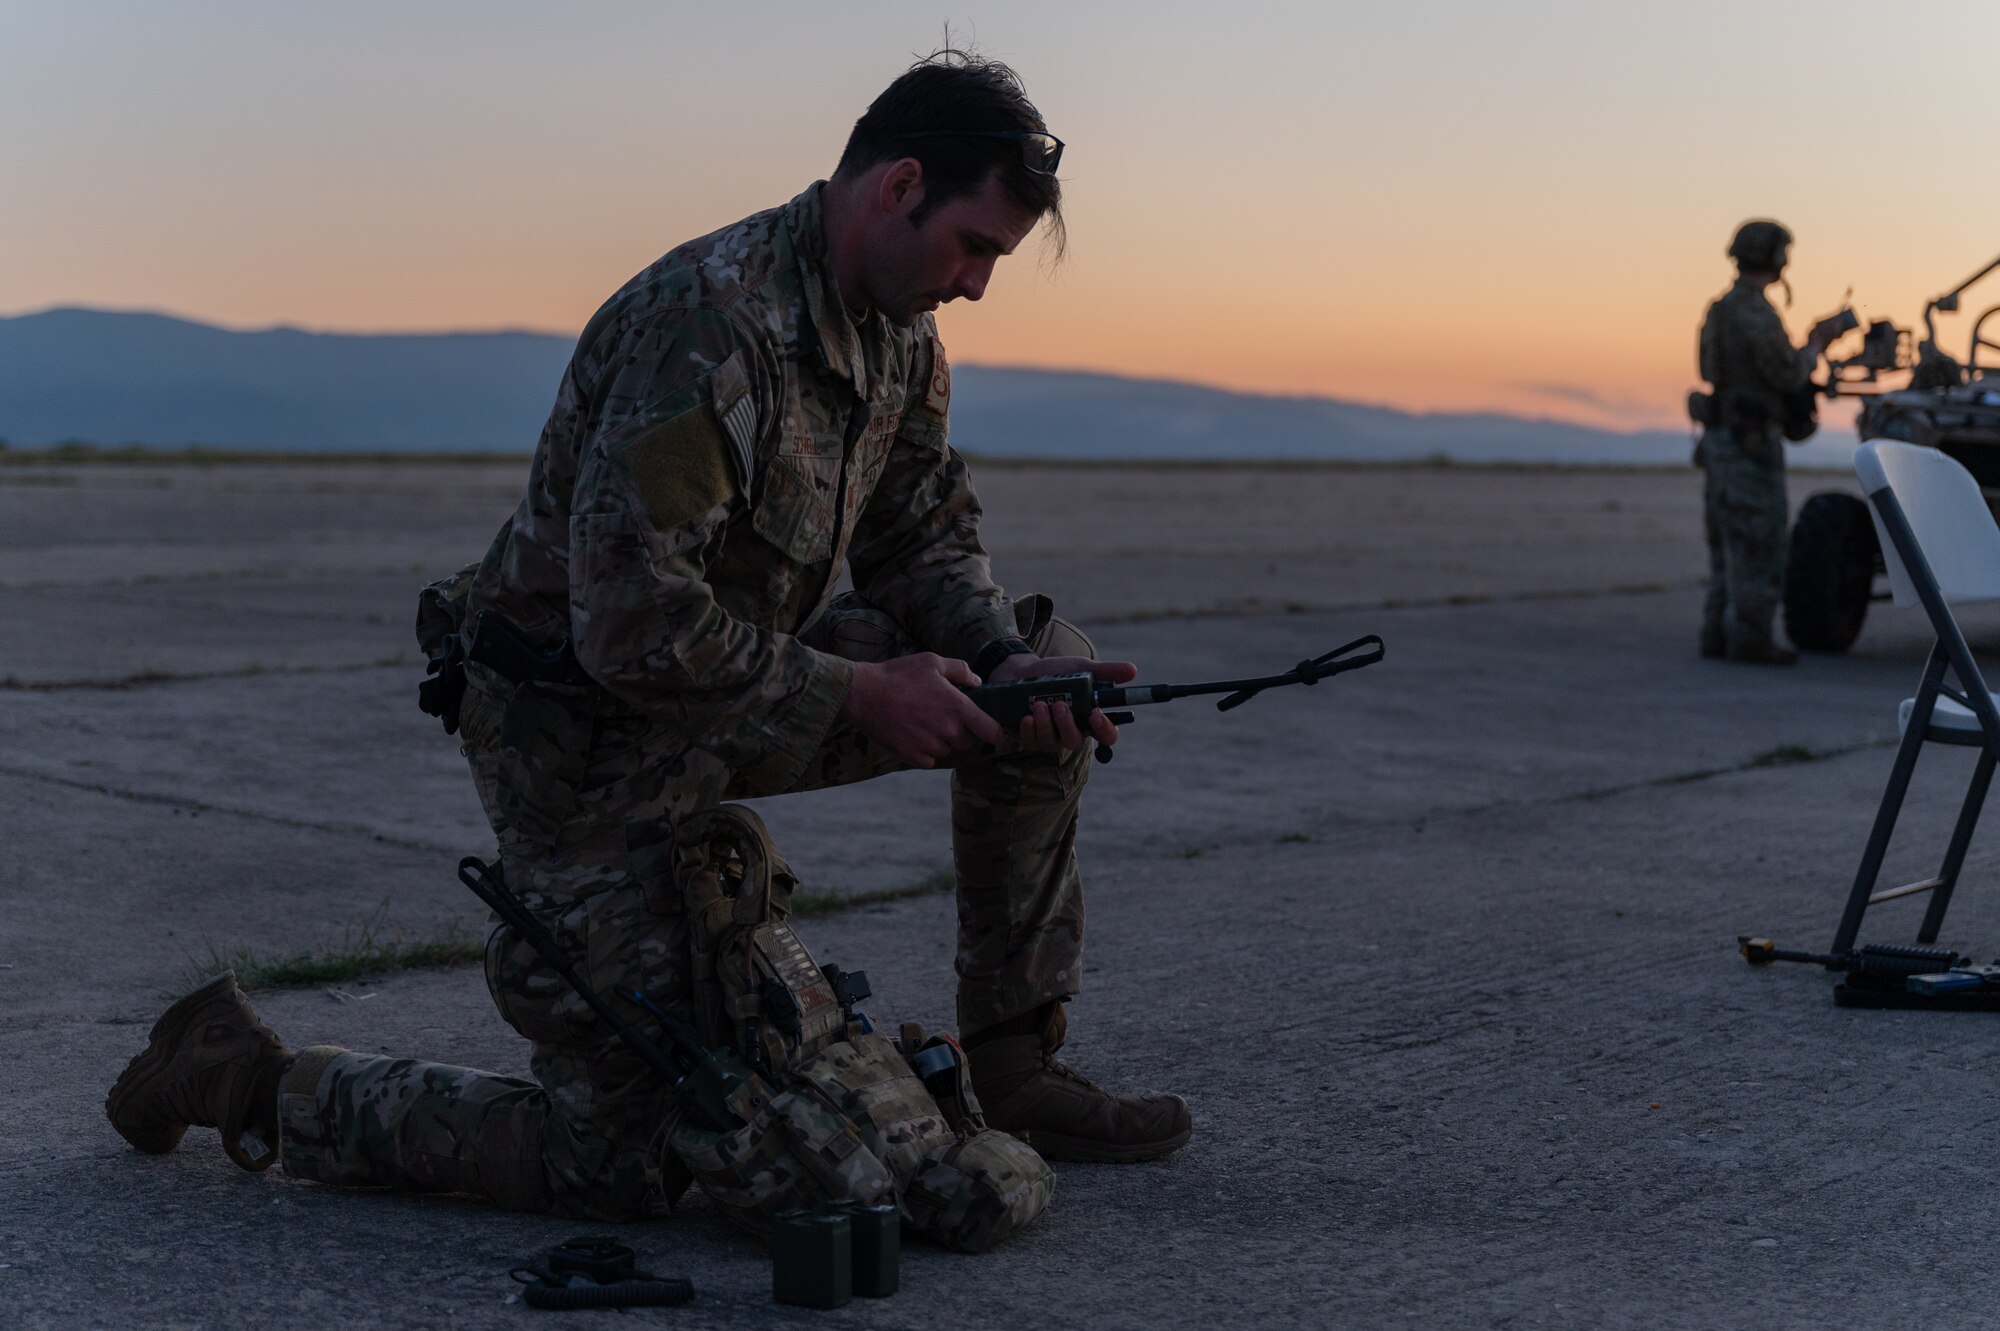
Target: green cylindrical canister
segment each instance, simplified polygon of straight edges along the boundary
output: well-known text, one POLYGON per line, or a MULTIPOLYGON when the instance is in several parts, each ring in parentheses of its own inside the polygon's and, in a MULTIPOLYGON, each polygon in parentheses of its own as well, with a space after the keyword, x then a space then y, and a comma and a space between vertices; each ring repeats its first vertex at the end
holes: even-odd
POLYGON ((773 1297, 778 1303, 822 1309, 836 1308, 849 1302, 852 1296, 853 1241, 851 1220, 845 1213, 798 1213, 777 1219, 773 1234, 773 1297))

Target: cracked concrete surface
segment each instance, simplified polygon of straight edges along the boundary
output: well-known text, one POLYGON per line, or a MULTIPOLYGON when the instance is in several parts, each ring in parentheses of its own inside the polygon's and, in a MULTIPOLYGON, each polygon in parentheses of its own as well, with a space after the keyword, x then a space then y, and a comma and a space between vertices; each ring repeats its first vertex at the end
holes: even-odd
MULTIPOLYGON (((1928 638, 1913 615, 1880 610, 1853 654, 1771 672, 1698 661, 1691 650, 1701 568, 1697 478, 1686 473, 992 467, 978 472, 998 572, 1011 587, 1047 591, 1112 654, 1163 680, 1276 669, 1366 631, 1388 640, 1382 666, 1221 715, 1197 701, 1147 710, 1090 786, 1082 847, 1092 920, 1085 992, 1072 1009, 1073 1061, 1109 1084, 1171 1086, 1194 1102, 1197 1136, 1174 1161, 1146 1167, 1062 1167, 1055 1206, 1030 1233, 978 1259, 913 1246, 895 1299, 817 1315, 770 1304, 766 1258, 696 1197, 670 1222, 624 1232, 654 1269, 693 1275, 697 1305, 629 1316, 693 1326, 1185 1325, 1642 1327, 1971 1321, 2000 1293, 1989 1226, 1996 1024, 1977 1016, 1837 1011, 1818 972, 1746 969, 1732 955, 1738 931, 1825 944, 1888 768, 1896 702, 1914 685, 1928 638), (1794 745, 1815 761, 1767 765, 1794 745)), ((454 747, 416 710, 408 626, 416 584, 476 556, 515 498, 518 468, 333 465, 0 468, 0 925, 0 1319, 17 1326, 529 1326, 503 1271, 581 1226, 447 1199, 364 1195, 236 1172, 201 1129, 167 1158, 132 1154, 101 1119, 102 1094, 196 957, 243 946, 265 956, 336 944, 364 924, 414 937, 482 926, 450 866, 487 839, 454 747)), ((766 802, 763 812, 810 888, 850 894, 915 885, 948 864, 943 779, 914 773, 869 786, 766 802)), ((258 998, 285 1036, 521 1071, 525 1049, 492 1011, 474 969, 258 998)), ((929 895, 807 922, 818 955, 870 971, 876 1016, 949 1024, 951 903, 929 895)), ((1940 849, 1970 758, 1927 755, 1889 872, 1917 878, 1940 849)), ((1998 933, 1990 839, 1977 841, 1943 941, 1987 953, 1998 933)), ((1875 941, 1907 940, 1921 907, 1896 902, 1865 931, 1875 941)), ((1992 613, 1968 619, 1977 648, 2000 643, 1992 613)), ((1794 478, 1795 499, 1838 478, 1794 478)))

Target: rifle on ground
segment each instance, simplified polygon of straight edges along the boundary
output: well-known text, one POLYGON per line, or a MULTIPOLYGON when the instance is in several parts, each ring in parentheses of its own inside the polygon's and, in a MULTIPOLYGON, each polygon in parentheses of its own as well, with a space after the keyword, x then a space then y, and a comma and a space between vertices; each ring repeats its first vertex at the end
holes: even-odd
MULTIPOLYGON (((1029 716, 1035 703, 1067 704, 1080 729, 1093 712, 1104 711, 1114 725, 1128 725, 1136 718, 1124 708, 1168 702, 1192 696, 1227 694, 1217 705, 1217 711, 1230 711, 1270 688, 1308 684, 1382 661, 1385 653, 1381 637, 1369 634, 1277 675, 1189 684, 1137 685, 1104 685, 1088 672, 1033 677, 966 689, 971 700, 995 720, 1012 731, 1029 716)), ((1110 762, 1112 750, 1101 743, 1096 750, 1097 761, 1110 762)))
POLYGON ((1753 967, 1780 961, 1818 965, 1847 977, 1834 990, 1836 1004, 1842 1007, 2000 1011, 2000 965, 1975 965, 1970 956, 1947 949, 1911 946, 1868 945, 1842 953, 1822 953, 1778 948, 1769 938, 1738 936, 1739 951, 1753 967))
POLYGON ((663 1028, 673 1050, 669 1055, 616 1011, 577 973, 573 960, 507 886, 497 861, 491 866, 470 855, 459 862, 458 878, 541 955, 631 1050, 681 1092, 690 1109, 716 1131, 732 1131, 747 1121, 738 1107, 748 1095, 748 1109, 769 1097, 751 1071, 731 1054, 709 1050, 690 1023, 660 1008, 644 993, 631 989, 615 991, 617 996, 642 1009, 663 1028))

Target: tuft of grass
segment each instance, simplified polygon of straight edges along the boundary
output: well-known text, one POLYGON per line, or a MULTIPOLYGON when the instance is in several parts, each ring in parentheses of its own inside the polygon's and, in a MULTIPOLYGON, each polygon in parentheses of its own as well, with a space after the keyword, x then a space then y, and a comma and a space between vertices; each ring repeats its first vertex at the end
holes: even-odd
MULTIPOLYGON (((224 949, 209 943, 205 955, 187 954, 182 989, 191 988, 224 969, 234 970, 239 986, 247 991, 319 988, 400 971, 449 968, 480 963, 484 954, 484 941, 460 929, 431 937, 383 939, 372 921, 345 935, 340 943, 284 956, 274 956, 243 947, 224 949)), ((799 917, 827 916, 853 909, 943 893, 955 887, 955 873, 941 869, 912 885, 851 894, 801 891, 792 898, 792 915, 799 917)))
POLYGON ((448 968, 476 963, 483 959, 484 943, 462 931, 426 938, 381 940, 371 927, 364 927, 359 935, 322 949, 273 958, 242 947, 225 951, 210 944, 206 957, 188 956, 184 987, 190 987, 225 969, 234 970, 240 987, 247 991, 324 987, 397 971, 448 968))
POLYGON ((1812 762, 1823 756, 1809 747, 1801 744, 1783 744, 1753 756, 1747 763, 1747 767, 1756 768, 1791 765, 1812 762))
POLYGON ((848 894, 804 890, 795 893, 791 900, 791 912, 794 917, 810 917, 832 915, 852 909, 939 894, 954 889, 956 882, 955 872, 939 869, 913 885, 848 894))

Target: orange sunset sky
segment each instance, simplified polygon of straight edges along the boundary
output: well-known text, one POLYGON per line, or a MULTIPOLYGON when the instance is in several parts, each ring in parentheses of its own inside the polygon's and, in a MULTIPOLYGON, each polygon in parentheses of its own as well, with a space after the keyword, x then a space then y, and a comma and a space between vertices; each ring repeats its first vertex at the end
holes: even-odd
POLYGON ((1905 321, 2000 250, 2000 182, 1985 133, 2000 6, 1984 0, 1898 5, 1786 2, 1429 4, 931 3, 224 4, 101 0, 0 10, 0 314, 73 304, 162 311, 243 328, 285 323, 333 331, 521 327, 571 333, 622 280, 674 243, 786 198, 831 167, 855 115, 945 25, 1019 68, 1054 130, 1065 139, 1069 261, 1046 272, 1031 247, 1004 265, 985 301, 940 312, 954 360, 1123 372, 1427 409, 1491 408, 1625 428, 1676 425, 1703 303, 1727 283, 1723 246, 1743 216, 1776 215, 1796 231, 1794 332, 1853 292, 1861 312, 1905 321))

